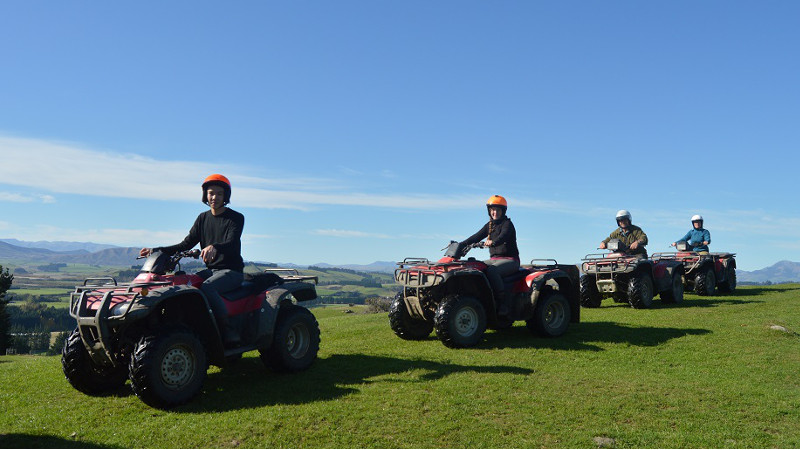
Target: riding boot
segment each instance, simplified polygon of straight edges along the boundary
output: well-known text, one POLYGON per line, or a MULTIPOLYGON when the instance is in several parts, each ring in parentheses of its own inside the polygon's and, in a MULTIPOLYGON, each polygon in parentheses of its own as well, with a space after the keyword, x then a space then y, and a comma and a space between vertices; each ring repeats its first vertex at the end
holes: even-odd
POLYGON ((497 297, 499 301, 498 310, 497 314, 500 316, 508 316, 510 313, 509 303, 506 293, 504 291, 498 292, 497 297))
POLYGON ((240 344, 241 338, 238 329, 232 325, 230 320, 227 317, 220 320, 219 319, 220 329, 225 347, 230 348, 238 346, 240 344))

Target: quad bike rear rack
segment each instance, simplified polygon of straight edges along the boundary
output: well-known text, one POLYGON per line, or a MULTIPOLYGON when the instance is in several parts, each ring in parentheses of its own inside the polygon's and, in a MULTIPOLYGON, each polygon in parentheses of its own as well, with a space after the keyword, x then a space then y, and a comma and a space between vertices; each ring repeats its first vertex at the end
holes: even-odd
POLYGON ((559 265, 557 260, 549 258, 535 258, 530 261, 530 264, 526 265, 521 265, 521 267, 526 268, 540 267, 557 268, 559 265), (538 264, 535 262, 548 262, 545 264, 538 264))
POLYGON ((289 274, 285 276, 281 275, 278 275, 286 281, 306 281, 313 280, 314 284, 318 284, 319 277, 310 275, 301 275, 297 269, 289 268, 268 268, 263 271, 265 273, 274 273, 279 274, 284 273, 289 274))
POLYGON ((659 252, 651 254, 651 258, 655 261, 668 260, 681 262, 685 264, 685 272, 689 272, 693 271, 699 267, 701 263, 711 258, 709 253, 703 254, 691 251, 684 251, 682 252, 659 252))

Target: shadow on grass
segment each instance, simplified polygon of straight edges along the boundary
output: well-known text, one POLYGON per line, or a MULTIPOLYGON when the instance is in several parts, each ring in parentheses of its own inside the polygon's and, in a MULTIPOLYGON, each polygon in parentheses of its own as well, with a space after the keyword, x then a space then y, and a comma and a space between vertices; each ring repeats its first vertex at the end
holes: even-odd
POLYGON ((353 355, 333 355, 327 358, 317 360, 309 370, 294 374, 277 374, 264 368, 259 358, 244 358, 234 366, 207 378, 202 394, 189 404, 173 410, 177 412, 217 412, 273 405, 300 404, 336 399, 359 391, 348 385, 360 385, 372 383, 371 378, 395 374, 399 375, 414 370, 422 370, 421 374, 414 377, 407 375, 395 378, 393 382, 417 383, 440 379, 455 373, 471 372, 484 373, 509 373, 527 375, 534 373, 529 369, 507 366, 474 366, 442 363, 424 360, 413 360, 381 356, 351 354, 353 355))
POLYGON ((49 435, 38 435, 14 433, 8 434, 0 434, 0 448, 111 448, 106 444, 102 444, 90 442, 78 439, 73 439, 65 438, 49 435))
POLYGON ((705 296, 689 299, 685 299, 680 305, 672 305, 668 304, 662 306, 666 307, 697 307, 702 308, 715 307, 727 305, 737 305, 757 303, 764 303, 764 300, 739 300, 730 298, 731 294, 727 294, 723 296, 721 295, 710 297, 705 296))
POLYGON ((532 335, 527 327, 518 325, 509 329, 487 334, 480 348, 544 348, 560 350, 603 351, 605 349, 596 343, 618 344, 625 344, 644 347, 651 346, 657 346, 670 340, 690 335, 702 335, 712 332, 705 329, 661 327, 633 327, 613 322, 584 322, 577 324, 571 324, 566 334, 556 338, 540 338, 532 335))
MULTIPOLYGON (((667 303, 656 298, 647 310, 668 309, 690 308, 699 307, 714 307, 724 305, 732 305, 758 303, 765 303, 761 300, 744 300, 730 299, 734 294, 717 295, 711 297, 703 296, 699 296, 692 294, 685 294, 687 295, 681 303, 667 303)), ((599 308, 615 308, 632 309, 628 303, 619 302, 615 302, 605 299, 599 308)))
POLYGON ((745 289, 736 288, 733 293, 723 294, 726 296, 738 297, 757 296, 774 293, 783 293, 783 292, 800 290, 800 285, 794 284, 792 285, 773 285, 761 287, 755 287, 749 286, 745 289))

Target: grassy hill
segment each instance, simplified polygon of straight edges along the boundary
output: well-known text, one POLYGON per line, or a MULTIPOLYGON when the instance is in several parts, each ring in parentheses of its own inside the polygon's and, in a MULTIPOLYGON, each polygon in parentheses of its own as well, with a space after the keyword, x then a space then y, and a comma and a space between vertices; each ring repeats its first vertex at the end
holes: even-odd
POLYGON ((59 357, 0 356, 0 447, 130 447, 145 448, 238 447, 254 448, 301 447, 308 448, 551 447, 738 448, 800 448, 800 334, 800 284, 740 288, 734 295, 705 298, 689 295, 679 307, 656 303, 652 310, 636 310, 606 301, 600 309, 583 310, 583 321, 558 339, 533 338, 521 322, 508 331, 489 332, 480 347, 463 350, 447 349, 433 337, 421 342, 402 341, 390 331, 386 314, 358 314, 359 308, 314 308, 323 334, 319 359, 309 371, 293 375, 278 375, 264 370, 255 352, 247 354, 239 364, 226 370, 211 368, 203 393, 193 403, 168 412, 148 408, 126 389, 104 397, 89 397, 72 389, 61 374, 59 357), (355 309, 357 314, 345 314, 343 309, 355 309), (773 324, 783 326, 787 331, 772 329, 773 324))

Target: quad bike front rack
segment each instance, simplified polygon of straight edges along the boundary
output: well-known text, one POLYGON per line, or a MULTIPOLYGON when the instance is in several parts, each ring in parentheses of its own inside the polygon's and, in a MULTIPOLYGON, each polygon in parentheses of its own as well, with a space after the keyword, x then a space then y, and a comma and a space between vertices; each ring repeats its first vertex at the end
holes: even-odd
POLYGON ((114 278, 106 277, 102 278, 87 278, 82 285, 77 287, 71 295, 69 313, 76 320, 81 339, 93 361, 99 365, 108 366, 108 365, 117 366, 118 362, 114 360, 108 349, 110 345, 109 338, 111 334, 109 328, 109 321, 115 321, 124 319, 132 309, 135 303, 143 298, 141 292, 142 288, 169 285, 169 282, 158 282, 118 284, 114 278), (121 300, 117 303, 128 302, 124 314, 111 316, 112 299, 121 300), (95 310, 89 309, 89 294, 99 298, 100 306, 95 310), (101 285, 96 282, 107 282, 101 285))

